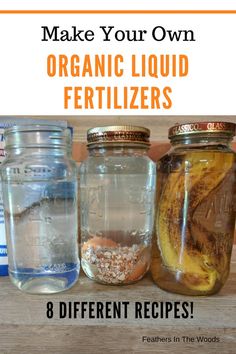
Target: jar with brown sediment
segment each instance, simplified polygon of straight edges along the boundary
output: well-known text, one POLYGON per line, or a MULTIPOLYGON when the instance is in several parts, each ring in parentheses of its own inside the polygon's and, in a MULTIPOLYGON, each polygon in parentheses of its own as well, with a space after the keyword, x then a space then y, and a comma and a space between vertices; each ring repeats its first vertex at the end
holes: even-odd
POLYGON ((236 155, 230 147, 230 143, 235 135, 235 124, 223 122, 201 122, 197 123, 177 125, 169 129, 169 136, 172 146, 171 150, 157 163, 158 179, 157 205, 158 205, 156 225, 157 240, 153 241, 153 253, 151 269, 153 278, 160 288, 172 292, 190 295, 202 295, 213 294, 219 291, 226 281, 230 270, 230 261, 234 235, 235 221, 235 214, 234 201, 236 189, 236 155))
POLYGON ((151 239, 153 234, 155 213, 154 207, 155 201, 156 167, 147 155, 149 147, 149 130, 145 128, 132 126, 111 126, 89 129, 88 134, 88 148, 89 154, 88 159, 80 165, 80 193, 81 227, 81 261, 83 269, 88 277, 101 283, 119 285, 133 283, 142 278, 149 269, 151 258, 151 239))

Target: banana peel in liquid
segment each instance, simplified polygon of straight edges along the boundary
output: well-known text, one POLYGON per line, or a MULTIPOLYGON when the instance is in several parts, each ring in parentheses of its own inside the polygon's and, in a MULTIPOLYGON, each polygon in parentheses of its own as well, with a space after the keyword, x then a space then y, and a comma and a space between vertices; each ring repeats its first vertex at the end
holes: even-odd
POLYGON ((200 204, 204 202, 219 187, 228 174, 232 175, 232 171, 234 164, 234 154, 215 153, 211 152, 202 152, 187 153, 181 163, 180 168, 176 171, 170 173, 165 182, 160 196, 157 223, 158 244, 161 255, 163 265, 172 272, 181 274, 181 281, 186 288, 198 292, 211 292, 217 281, 228 276, 229 258, 224 250, 220 253, 219 246, 215 253, 213 252, 216 239, 220 239, 218 235, 208 231, 194 220, 194 212, 200 204))

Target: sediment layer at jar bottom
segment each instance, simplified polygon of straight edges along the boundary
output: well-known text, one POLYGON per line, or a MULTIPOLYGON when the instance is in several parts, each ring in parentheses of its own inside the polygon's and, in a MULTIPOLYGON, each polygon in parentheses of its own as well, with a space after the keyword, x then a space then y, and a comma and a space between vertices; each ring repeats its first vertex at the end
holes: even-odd
POLYGON ((135 243, 131 245, 123 245, 108 238, 104 237, 93 236, 86 242, 82 246, 82 267, 89 278, 105 284, 127 284, 135 282, 141 279, 145 274, 149 268, 150 262, 150 246, 135 243))

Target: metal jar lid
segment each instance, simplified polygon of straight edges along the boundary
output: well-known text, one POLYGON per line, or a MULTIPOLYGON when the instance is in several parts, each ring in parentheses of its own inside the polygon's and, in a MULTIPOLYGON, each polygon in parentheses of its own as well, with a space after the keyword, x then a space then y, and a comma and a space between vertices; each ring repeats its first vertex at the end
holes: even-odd
POLYGON ((213 121, 209 121, 207 122, 197 122, 181 124, 177 124, 169 129, 168 137, 171 139, 179 136, 182 137, 190 135, 211 134, 222 134, 226 135, 230 137, 234 137, 235 136, 236 124, 229 122, 213 121))
POLYGON ((50 125, 17 125, 5 130, 4 134, 5 140, 5 149, 20 148, 28 148, 47 147, 62 148, 71 149, 72 140, 71 137, 71 133, 69 129, 58 126, 50 125))
POLYGON ((96 144, 123 143, 134 143, 143 144, 149 146, 150 130, 146 128, 137 126, 125 125, 120 126, 110 126, 98 127, 92 128, 87 131, 87 137, 88 145, 96 144))

